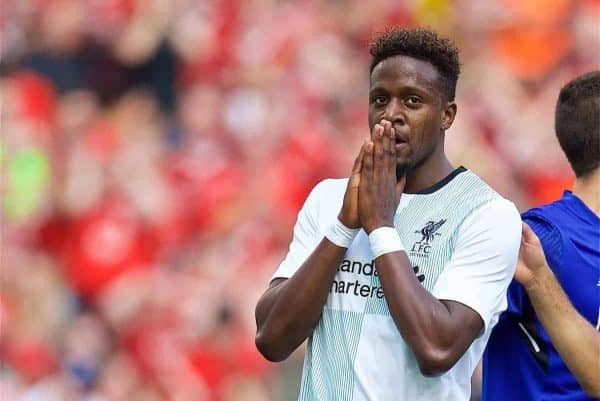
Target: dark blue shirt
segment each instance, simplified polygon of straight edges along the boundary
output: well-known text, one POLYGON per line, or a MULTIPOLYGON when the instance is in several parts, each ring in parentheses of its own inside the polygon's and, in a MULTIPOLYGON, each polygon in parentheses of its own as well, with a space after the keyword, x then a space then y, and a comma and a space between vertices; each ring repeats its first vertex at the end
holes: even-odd
MULTIPOLYGON (((537 318, 530 301, 523 287, 513 279, 508 291, 508 308, 493 331, 483 358, 483 380, 482 401, 587 401, 592 399, 586 395, 552 344, 547 333, 537 318)), ((565 191, 561 199, 550 204, 531 209, 522 215, 523 220, 528 223, 540 239, 549 265, 576 310, 597 329, 599 323, 600 297, 600 218, 579 199, 569 191, 565 191)))

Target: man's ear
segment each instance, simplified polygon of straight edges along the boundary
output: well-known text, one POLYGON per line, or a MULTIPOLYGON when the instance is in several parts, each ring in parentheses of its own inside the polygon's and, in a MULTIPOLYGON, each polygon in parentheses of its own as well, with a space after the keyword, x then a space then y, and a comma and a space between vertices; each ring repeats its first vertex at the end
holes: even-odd
POLYGON ((457 105, 453 102, 447 102, 445 107, 442 112, 442 117, 441 126, 444 131, 450 128, 455 118, 457 110, 457 105))

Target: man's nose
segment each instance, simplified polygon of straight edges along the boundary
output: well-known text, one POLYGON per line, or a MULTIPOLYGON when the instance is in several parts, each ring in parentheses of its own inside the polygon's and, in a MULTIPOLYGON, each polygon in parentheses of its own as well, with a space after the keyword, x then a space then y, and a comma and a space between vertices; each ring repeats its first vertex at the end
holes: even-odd
POLYGON ((406 121, 400 102, 396 99, 392 99, 387 104, 383 118, 389 121, 394 125, 404 125, 406 121))

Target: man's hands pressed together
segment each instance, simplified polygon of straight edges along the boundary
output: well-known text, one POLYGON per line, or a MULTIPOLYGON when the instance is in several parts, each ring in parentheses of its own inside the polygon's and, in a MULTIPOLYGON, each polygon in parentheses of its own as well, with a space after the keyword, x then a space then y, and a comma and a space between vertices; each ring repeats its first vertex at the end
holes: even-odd
MULTIPOLYGON (((482 329, 483 323, 480 316, 470 308, 457 302, 438 300, 423 287, 414 274, 411 263, 405 252, 391 251, 380 255, 374 255, 376 267, 391 315, 399 331, 414 353, 422 373, 427 376, 438 375, 450 369, 463 354, 482 329)), ((395 229, 394 218, 406 181, 406 176, 398 178, 396 171, 398 159, 396 145, 396 133, 390 122, 384 119, 374 126, 371 139, 364 142, 350 178, 339 217, 341 222, 351 228, 362 227, 369 236, 377 228, 388 227, 395 229), (357 210, 356 215, 349 212, 357 210)))
MULTIPOLYGON (((263 355, 271 361, 282 361, 308 337, 319 320, 337 270, 346 252, 347 247, 346 243, 351 242, 353 233, 363 226, 359 212, 359 194, 364 161, 368 160, 372 170, 364 198, 374 204, 382 187, 374 185, 374 177, 384 177, 392 189, 395 187, 395 173, 385 177, 382 170, 383 164, 378 162, 374 168, 374 152, 383 150, 383 126, 380 126, 376 147, 370 139, 364 142, 354 164, 350 178, 345 191, 342 207, 338 215, 338 220, 344 227, 335 226, 338 231, 333 230, 334 238, 325 236, 291 278, 276 278, 258 302, 255 313, 257 325, 256 345, 263 355)), ((393 226, 393 218, 397 201, 393 192, 383 204, 388 207, 381 213, 365 214, 366 221, 372 221, 375 229, 381 221, 386 221, 388 225, 393 226)), ((391 123, 388 127, 388 153, 382 160, 386 160, 387 172, 395 171, 395 148, 390 148, 395 143, 389 139, 391 123), (390 155, 393 149, 394 156, 390 155)))
POLYGON ((373 130, 372 141, 366 142, 361 151, 363 155, 361 176, 358 191, 358 214, 363 227, 367 234, 377 228, 386 226, 393 227, 394 217, 406 179, 403 176, 399 182, 396 176, 396 166, 397 162, 395 132, 390 122, 382 119, 381 123, 375 125, 373 130))
POLYGON ((365 141, 362 145, 359 154, 355 160, 349 180, 346 188, 342 208, 338 216, 340 222, 347 227, 353 229, 360 228, 361 224, 358 213, 358 196, 364 152, 369 141, 365 141))
POLYGON ((383 119, 379 124, 375 125, 371 139, 366 139, 363 143, 353 166, 344 197, 342 208, 338 216, 339 221, 349 228, 363 228, 369 234, 373 229, 384 226, 393 227, 393 219, 405 182, 405 176, 399 182, 396 177, 396 148, 395 131, 390 122, 383 119))
MULTIPOLYGON (((423 287, 414 274, 411 263, 404 251, 389 251, 375 257, 375 265, 390 313, 399 331, 414 353, 422 373, 428 376, 440 374, 451 368, 481 331, 483 323, 478 314, 468 307, 457 302, 438 300, 423 287)), ((261 298, 256 308, 257 330, 256 345, 265 357, 273 361, 283 360, 303 341, 308 337, 319 320, 338 267, 345 255, 347 246, 337 245, 325 236, 293 276, 288 279, 276 279, 261 298)), ((354 164, 338 217, 339 223, 345 226, 342 230, 363 228, 368 235, 378 228, 386 227, 394 229, 394 218, 406 181, 406 177, 396 178, 397 159, 396 134, 389 121, 383 120, 374 126, 372 138, 364 142, 354 164)), ((397 237, 397 232, 387 233, 397 237)))

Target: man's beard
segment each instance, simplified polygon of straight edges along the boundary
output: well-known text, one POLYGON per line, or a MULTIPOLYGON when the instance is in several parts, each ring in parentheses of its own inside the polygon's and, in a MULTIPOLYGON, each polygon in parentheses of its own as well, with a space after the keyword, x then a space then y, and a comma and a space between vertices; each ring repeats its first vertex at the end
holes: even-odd
POLYGON ((399 180, 404 176, 408 175, 408 174, 414 167, 412 162, 410 161, 406 161, 402 163, 398 163, 396 166, 396 172, 397 180, 399 180))

